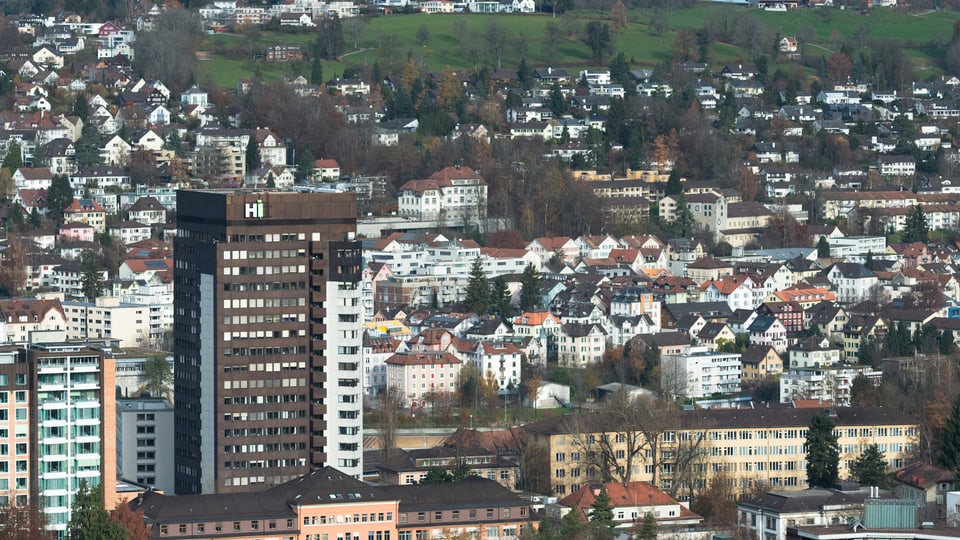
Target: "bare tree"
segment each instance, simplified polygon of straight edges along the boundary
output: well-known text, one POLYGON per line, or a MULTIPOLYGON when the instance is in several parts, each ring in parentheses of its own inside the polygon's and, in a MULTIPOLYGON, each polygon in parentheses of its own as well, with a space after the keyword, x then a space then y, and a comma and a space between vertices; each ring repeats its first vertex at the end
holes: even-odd
POLYGON ((45 515, 40 506, 40 497, 31 497, 29 502, 20 500, 11 493, 7 498, 9 500, 4 504, 0 505, 0 537, 9 540, 43 540, 50 537, 47 532, 45 515))
POLYGON ((175 9, 164 12, 159 18, 153 30, 139 33, 135 45, 135 64, 138 72, 149 80, 162 80, 175 92, 184 90, 189 82, 195 61, 195 53, 202 39, 202 27, 199 17, 194 13, 185 9, 175 9))
MULTIPOLYGON (((596 414, 572 416, 569 421, 574 445, 581 450, 586 465, 604 482, 615 481, 626 482, 636 480, 642 476, 641 462, 651 469, 649 482, 658 485, 658 474, 667 459, 673 461, 677 459, 677 448, 662 453, 661 446, 668 443, 675 447, 676 428, 678 424, 678 412, 649 397, 631 398, 624 390, 611 397, 602 411, 596 414)), ((685 456, 684 461, 692 461, 685 456)))
POLYGON ((378 435, 381 453, 381 460, 385 461, 391 458, 396 448, 397 431, 398 427, 399 413, 403 406, 403 401, 397 389, 387 387, 378 397, 376 416, 378 423, 378 435))
POLYGON ((12 241, 2 255, 2 259, 0 259, 0 284, 7 292, 11 296, 17 296, 23 289, 27 280, 27 257, 26 248, 20 241, 12 241))

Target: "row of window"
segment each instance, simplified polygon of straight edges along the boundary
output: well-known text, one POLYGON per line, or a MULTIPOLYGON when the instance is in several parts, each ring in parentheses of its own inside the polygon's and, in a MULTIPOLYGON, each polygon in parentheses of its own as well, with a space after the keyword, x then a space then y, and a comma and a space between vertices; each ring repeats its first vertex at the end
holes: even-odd
POLYGON ((355 523, 380 522, 393 522, 393 512, 378 512, 376 513, 369 513, 346 515, 339 515, 303 516, 303 526, 312 526, 332 524, 355 523))

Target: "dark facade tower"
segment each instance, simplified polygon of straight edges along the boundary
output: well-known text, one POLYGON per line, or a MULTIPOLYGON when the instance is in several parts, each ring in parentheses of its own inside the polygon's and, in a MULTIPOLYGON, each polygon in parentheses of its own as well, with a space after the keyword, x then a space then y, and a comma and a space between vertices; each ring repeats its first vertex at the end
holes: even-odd
POLYGON ((353 194, 208 191, 179 191, 177 201, 177 235, 174 242, 175 469, 176 494, 248 491, 278 484, 328 464, 358 477, 361 473, 362 429, 360 370, 360 245, 354 238, 356 227, 356 202, 353 194))

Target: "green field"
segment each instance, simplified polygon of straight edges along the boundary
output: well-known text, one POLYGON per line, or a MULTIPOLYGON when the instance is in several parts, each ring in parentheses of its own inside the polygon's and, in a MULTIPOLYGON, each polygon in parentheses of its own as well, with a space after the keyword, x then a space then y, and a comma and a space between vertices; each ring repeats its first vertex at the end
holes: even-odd
MULTIPOLYGON (((488 41, 485 34, 493 21, 514 39, 502 55, 502 67, 514 68, 523 56, 531 66, 557 65, 576 68, 593 67, 588 48, 581 42, 575 32, 591 20, 608 21, 607 13, 580 11, 572 15, 554 18, 549 15, 394 15, 370 18, 355 39, 345 27, 347 52, 342 62, 355 66, 370 65, 377 61, 386 73, 411 60, 431 72, 446 68, 473 69, 495 60, 491 54, 470 54, 470 50, 481 51, 488 41), (561 29, 554 62, 550 62, 546 49, 546 29, 551 22, 561 29), (422 26, 430 36, 422 46, 415 37, 422 26), (524 37, 522 46, 516 45, 517 36, 524 37)), ((614 33, 614 52, 623 52, 634 67, 652 66, 673 58, 671 47, 678 30, 702 28, 708 21, 725 16, 731 20, 746 15, 757 18, 774 34, 788 35, 805 34, 813 36, 814 47, 825 55, 839 47, 841 40, 858 35, 863 38, 887 38, 901 40, 907 46, 906 53, 917 68, 921 80, 942 73, 945 44, 949 41, 954 23, 960 14, 935 11, 915 15, 888 9, 875 9, 870 14, 834 9, 804 9, 788 12, 771 12, 721 4, 699 4, 695 8, 669 11, 666 15, 669 29, 660 36, 654 35, 648 24, 652 11, 632 10, 629 14, 630 28, 614 33)), ((275 64, 214 54, 212 60, 200 62, 197 80, 211 80, 220 86, 233 87, 238 78, 259 73, 266 80, 274 80, 294 72, 309 74, 309 65, 275 64)), ((315 34, 262 32, 256 42, 259 47, 275 43, 299 44, 309 49, 315 34)), ((749 56, 744 50, 728 43, 711 43, 710 64, 719 65, 735 60, 747 60, 749 56)), ((227 35, 207 36, 205 50, 237 46, 236 40, 248 40, 241 45, 251 46, 247 37, 227 35)), ((327 78, 343 70, 344 63, 324 63, 324 73, 327 78)))

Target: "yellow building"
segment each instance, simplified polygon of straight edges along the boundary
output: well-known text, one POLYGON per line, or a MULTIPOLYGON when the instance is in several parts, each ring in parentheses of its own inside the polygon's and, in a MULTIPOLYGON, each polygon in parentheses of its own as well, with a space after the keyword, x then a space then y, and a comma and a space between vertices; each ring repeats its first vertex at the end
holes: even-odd
POLYGON ((747 490, 759 482, 772 489, 802 489, 807 488, 805 442, 807 429, 815 414, 830 414, 835 423, 840 451, 840 477, 847 477, 853 462, 868 445, 877 444, 894 471, 906 465, 912 450, 919 441, 918 423, 898 412, 879 408, 796 409, 763 407, 743 410, 699 410, 635 415, 626 422, 618 422, 604 413, 573 414, 553 417, 525 426, 528 444, 544 455, 544 466, 538 477, 549 481, 550 491, 560 497, 572 493, 586 483, 605 480, 600 470, 606 467, 614 481, 648 481, 678 499, 686 499, 718 475, 725 475, 737 490, 747 490), (616 429, 621 424, 630 424, 633 429, 616 429))

